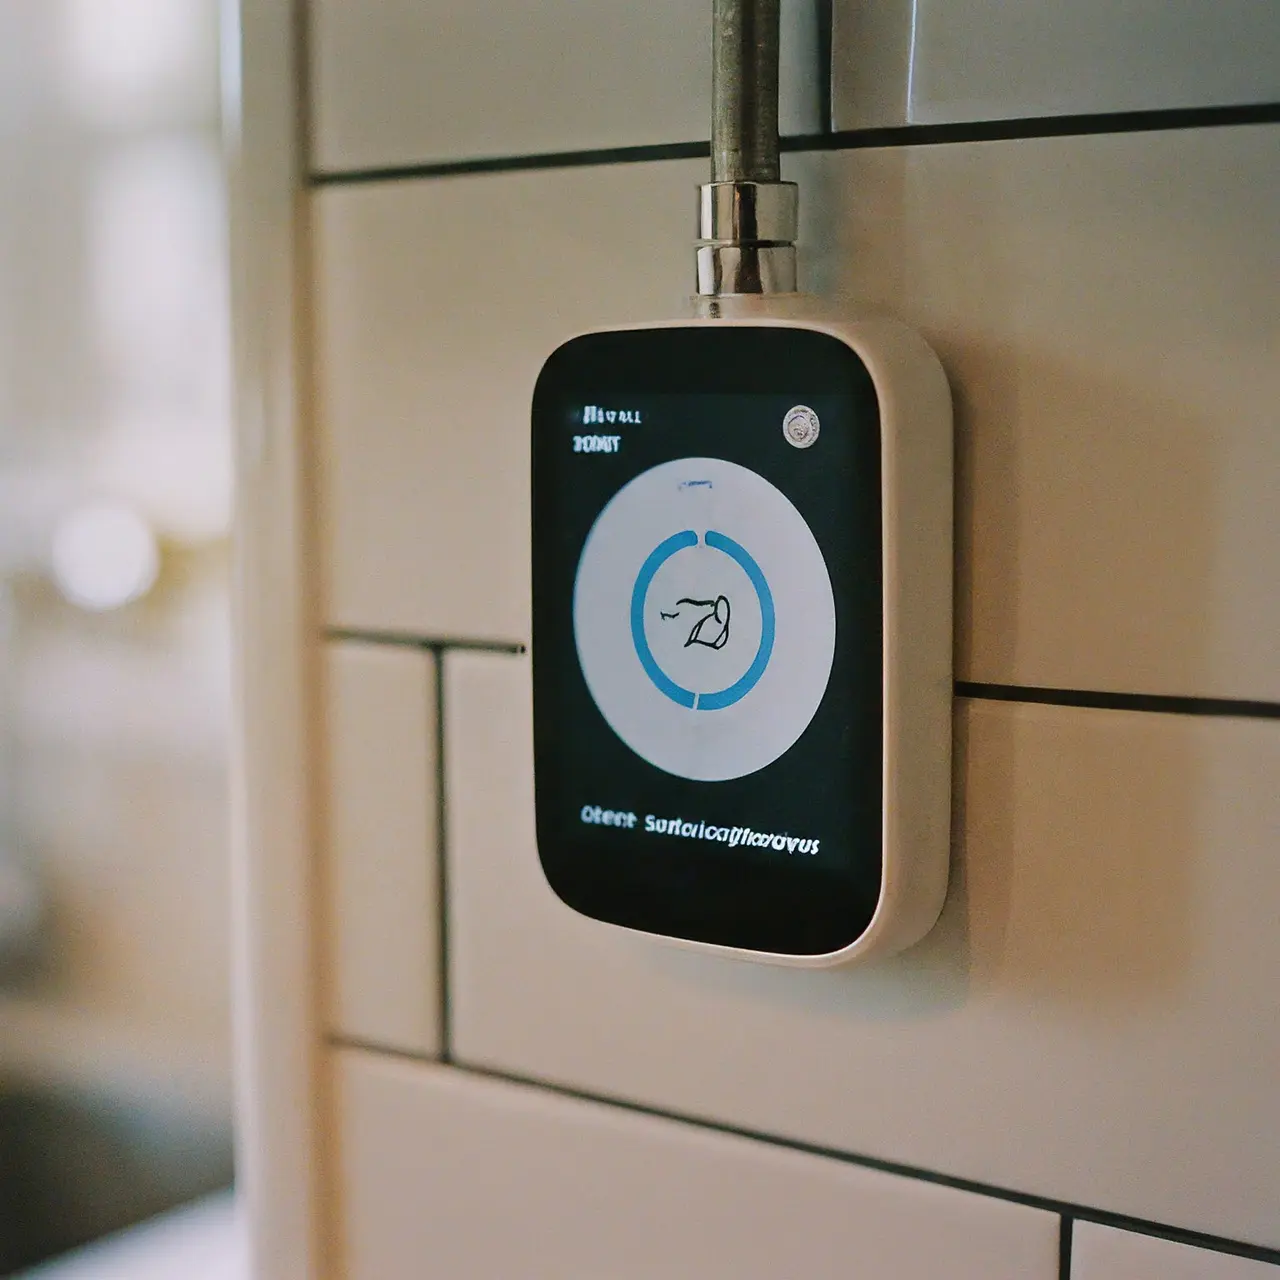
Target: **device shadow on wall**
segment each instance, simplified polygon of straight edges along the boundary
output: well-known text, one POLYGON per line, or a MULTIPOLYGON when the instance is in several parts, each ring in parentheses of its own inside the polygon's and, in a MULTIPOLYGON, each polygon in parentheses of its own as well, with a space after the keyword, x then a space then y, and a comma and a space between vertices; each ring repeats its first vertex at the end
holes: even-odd
MULTIPOLYGON (((1009 345, 963 342, 934 333, 955 392, 957 439, 957 677, 1071 687, 1070 671, 1089 671, 1098 649, 1114 671, 1150 672, 1151 685, 1118 692, 1200 688, 1209 659, 1216 477, 1210 432, 1178 405, 1009 345), (1159 669, 1156 654, 1177 664, 1159 669)), ((1102 1015, 1108 1010, 1139 1008, 1180 985, 1193 933, 1190 882, 1198 828, 1195 811, 1199 769, 1190 737, 1170 731, 1175 721, 1148 713, 975 703, 957 719, 957 790, 968 815, 958 827, 958 861, 967 868, 974 987, 1013 987, 1102 1015)))
POLYGON ((1200 828, 1197 795, 1208 784, 1191 735, 1172 732, 1170 718, 1151 714, 972 702, 959 708, 967 798, 960 858, 966 867, 972 997, 1045 1003, 1088 1020, 1128 1017, 1178 998, 1184 989, 1195 935, 1192 887, 1200 828))
POLYGON ((1026 351, 933 335, 953 385, 957 427, 956 668, 958 679, 1130 692, 1195 692, 1204 686, 1211 653, 1217 478, 1211 433, 1180 405, 1026 351), (1127 688, 1107 679, 1107 672, 1124 673, 1127 688))

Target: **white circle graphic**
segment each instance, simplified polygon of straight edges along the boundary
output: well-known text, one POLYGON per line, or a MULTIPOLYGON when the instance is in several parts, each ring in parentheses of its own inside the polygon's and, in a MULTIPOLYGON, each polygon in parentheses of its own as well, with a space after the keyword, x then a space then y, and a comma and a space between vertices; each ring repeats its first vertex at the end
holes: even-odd
POLYGON ((603 508, 586 539, 578 566, 573 599, 574 634, 579 661, 593 699, 614 732, 643 759, 667 772, 697 781, 721 781, 752 774, 776 760, 801 736, 819 707, 830 675, 835 643, 835 600, 822 551, 802 515, 782 492, 754 471, 722 459, 686 458, 660 464, 629 481, 603 508))

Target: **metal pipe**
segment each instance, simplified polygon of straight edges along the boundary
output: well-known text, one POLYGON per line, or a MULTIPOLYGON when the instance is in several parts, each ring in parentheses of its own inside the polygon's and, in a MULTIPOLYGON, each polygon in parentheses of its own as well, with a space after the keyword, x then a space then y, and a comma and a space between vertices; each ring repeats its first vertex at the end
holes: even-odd
POLYGON ((780 177, 778 107, 780 0, 713 0, 712 155, 712 182, 777 182, 780 177))
POLYGON ((778 110, 780 0, 713 0, 712 179, 699 189, 696 289, 699 296, 712 298, 793 293, 796 288, 797 187, 780 181, 778 110))

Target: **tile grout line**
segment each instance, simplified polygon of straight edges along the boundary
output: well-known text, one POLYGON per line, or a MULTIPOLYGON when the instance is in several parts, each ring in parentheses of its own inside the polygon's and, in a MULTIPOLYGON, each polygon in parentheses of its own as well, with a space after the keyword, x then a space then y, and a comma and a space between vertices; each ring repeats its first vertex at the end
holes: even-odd
POLYGON ((982 700, 1167 714, 1229 718, 1280 719, 1280 703, 1258 700, 1212 697, 1074 690, 1044 687, 992 684, 978 682, 956 681, 955 696, 982 700))
POLYGON ((307 177, 308 184, 315 187, 337 186, 543 169, 585 167, 709 157, 710 145, 708 140, 690 141, 578 150, 400 164, 336 170, 313 170, 307 177))
POLYGON ((1063 1214, 1060 1219, 1059 1236, 1058 1280, 1071 1280, 1073 1236, 1074 1218, 1068 1214, 1063 1214))
POLYGON ((427 636, 395 630, 332 627, 324 629, 323 639, 331 641, 349 641, 363 643, 414 648, 429 651, 463 650, 504 653, 518 655, 526 652, 526 645, 520 642, 433 636, 427 636))
MULTIPOLYGON (((1280 703, 1271 701, 1186 695, 1151 694, 998 684, 960 680, 954 683, 955 697, 976 700, 1221 718, 1280 719, 1280 703)), ((451 650, 490 652, 518 656, 528 652, 523 643, 419 636, 411 633, 332 627, 324 632, 327 640, 416 648, 442 655, 451 650)))
MULTIPOLYGON (((783 152, 859 149, 1041 139, 1280 123, 1280 102, 999 119, 939 124, 911 124, 852 130, 826 130, 810 135, 793 135, 780 140, 783 152)), ((316 188, 530 170, 611 165, 706 157, 709 153, 709 142, 701 140, 632 146, 376 166, 336 170, 312 170, 306 177, 307 184, 316 188)))
POLYGON ((817 90, 819 97, 819 132, 823 135, 834 134, 833 67, 834 35, 834 0, 817 0, 816 7, 817 43, 816 54, 818 63, 817 72, 817 90))
POLYGON ((782 140, 783 150, 843 150, 883 147, 1028 140, 1225 127, 1280 122, 1280 102, 1269 101, 1231 105, 1161 108, 1141 110, 1004 118, 931 124, 912 124, 832 131, 828 137, 794 137, 782 140))
POLYGON ((440 1038, 440 1061, 447 1064, 452 1063, 452 1024, 449 913, 449 885, 447 852, 448 822, 444 672, 446 651, 443 646, 433 645, 427 650, 433 655, 435 693, 435 721, 434 730, 436 757, 435 765, 436 803, 436 856, 438 952, 437 957, 439 985, 437 1006, 440 1038))
MULTIPOLYGON (((1057 1214, 1073 1228, 1075 1221, 1086 1221, 1211 1251, 1280 1265, 1280 1248, 1273 1248, 1105 1210, 1056 1200, 879 1158, 842 1150, 591 1091, 509 1071, 454 1060, 445 1066, 462 1074, 535 1089, 557 1096, 696 1127, 701 1130, 752 1140, 767 1146, 790 1150, 932 1185, 936 1185, 1057 1214)), ((339 1035, 329 1035, 328 1042, 332 1048, 349 1049, 424 1066, 440 1066, 440 1061, 422 1054, 339 1035)), ((1070 1257, 1072 1231, 1068 1228, 1066 1250, 1070 1257)), ((1060 1234, 1059 1257, 1064 1250, 1060 1234)))

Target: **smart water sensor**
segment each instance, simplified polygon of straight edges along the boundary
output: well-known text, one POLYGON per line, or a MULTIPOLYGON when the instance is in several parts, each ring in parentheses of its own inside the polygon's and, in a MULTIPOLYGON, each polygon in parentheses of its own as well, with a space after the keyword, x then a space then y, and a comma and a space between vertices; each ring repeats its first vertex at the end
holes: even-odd
POLYGON ((533 398, 533 652, 536 820, 539 856, 550 886, 570 907, 599 920, 692 945, 779 963, 822 966, 904 948, 931 928, 945 897, 949 847, 951 665, 952 465, 950 399, 941 366, 922 339, 890 320, 833 321, 794 295, 794 186, 729 179, 702 188, 701 316, 683 322, 586 334, 563 344, 543 366, 533 398))

